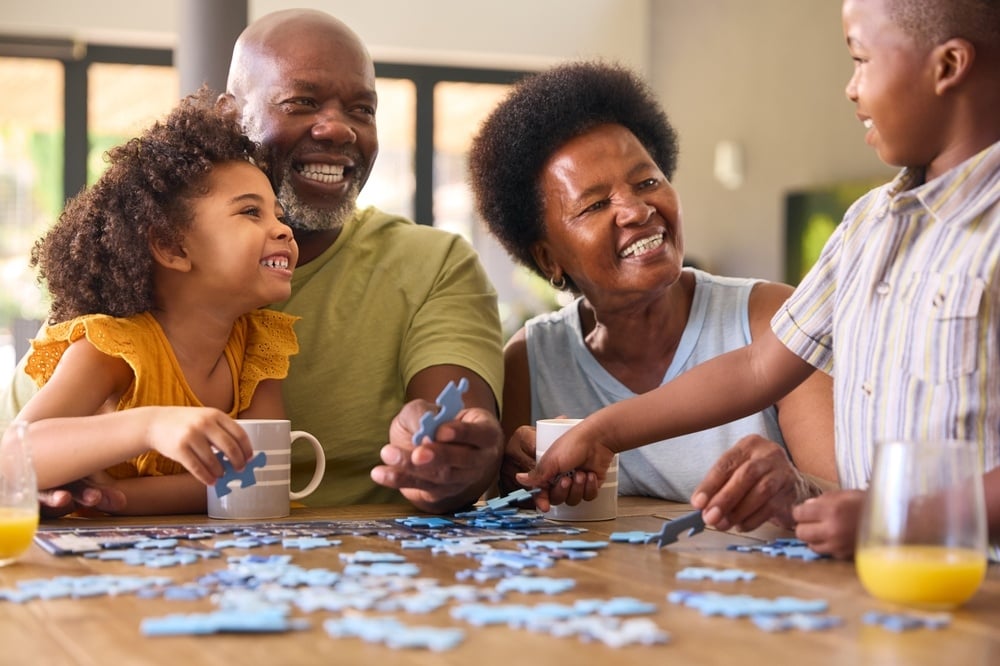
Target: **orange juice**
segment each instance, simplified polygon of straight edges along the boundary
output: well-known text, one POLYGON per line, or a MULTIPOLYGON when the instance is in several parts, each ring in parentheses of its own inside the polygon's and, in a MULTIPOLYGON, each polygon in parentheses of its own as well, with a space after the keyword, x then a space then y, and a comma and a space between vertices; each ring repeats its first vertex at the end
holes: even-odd
POLYGON ((969 599, 976 591, 984 578, 986 570, 986 554, 978 550, 925 545, 871 547, 859 549, 855 557, 856 568, 862 584, 870 594, 882 600, 915 606, 938 607, 954 607, 969 599))
POLYGON ((0 507, 0 564, 6 563, 13 560, 27 550, 37 529, 39 517, 37 508, 28 509, 22 508, 0 507))

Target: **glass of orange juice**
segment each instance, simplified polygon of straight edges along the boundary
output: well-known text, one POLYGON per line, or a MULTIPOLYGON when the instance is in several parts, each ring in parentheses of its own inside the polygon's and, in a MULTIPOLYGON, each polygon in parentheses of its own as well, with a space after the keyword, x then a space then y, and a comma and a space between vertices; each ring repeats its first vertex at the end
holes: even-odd
POLYGON ((888 602, 931 609, 950 609, 962 604, 974 594, 985 577, 987 562, 987 535, 980 449, 976 442, 949 440, 877 442, 871 480, 860 523, 855 561, 861 583, 872 596, 888 602))
POLYGON ((26 440, 29 425, 23 421, 15 421, 7 430, 0 441, 0 566, 12 563, 30 547, 38 525, 39 515, 36 477, 26 440))

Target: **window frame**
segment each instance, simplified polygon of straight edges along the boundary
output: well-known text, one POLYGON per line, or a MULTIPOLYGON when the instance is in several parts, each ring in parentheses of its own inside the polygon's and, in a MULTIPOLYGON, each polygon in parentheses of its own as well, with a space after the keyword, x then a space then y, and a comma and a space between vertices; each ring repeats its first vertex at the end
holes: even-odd
POLYGON ((61 61, 64 69, 64 82, 63 111, 64 120, 63 171, 63 201, 84 188, 87 183, 87 162, 89 150, 88 127, 88 103, 89 89, 87 72, 90 64, 99 63, 138 65, 173 66, 173 50, 141 47, 131 47, 77 42, 70 40, 0 36, 0 57, 51 59, 61 61))
POLYGON ((414 167, 415 177, 414 208, 414 222, 433 225, 434 219, 434 138, 435 98, 434 91, 436 84, 444 82, 503 84, 512 84, 532 72, 528 71, 396 63, 390 62, 375 62, 376 78, 406 79, 412 81, 416 90, 414 167))
MULTIPOLYGON (((64 70, 64 127, 63 200, 67 199, 87 185, 88 132, 88 66, 95 63, 174 66, 173 50, 167 49, 85 43, 62 39, 30 38, 0 35, 0 57, 56 59, 62 62, 64 70)), ((524 70, 415 64, 375 61, 375 77, 411 80, 415 87, 414 121, 415 125, 414 170, 415 184, 413 217, 417 223, 434 225, 434 87, 440 82, 512 84, 532 72, 524 70)))

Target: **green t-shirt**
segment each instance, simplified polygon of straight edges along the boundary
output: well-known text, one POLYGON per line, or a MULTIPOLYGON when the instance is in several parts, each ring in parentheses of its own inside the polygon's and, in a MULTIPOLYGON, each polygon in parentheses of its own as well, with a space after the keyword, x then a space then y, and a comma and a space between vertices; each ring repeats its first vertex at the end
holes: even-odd
MULTIPOLYGON (((389 425, 404 403, 406 386, 418 371, 445 363, 465 367, 485 379, 500 402, 503 375, 502 338, 496 295, 472 247, 461 237, 367 207, 348 221, 336 242, 319 257, 295 269, 290 300, 271 307, 303 318, 295 326, 301 352, 292 358, 289 374, 283 385, 286 409, 293 429, 309 431, 319 439, 327 454, 325 482, 302 503, 315 506, 402 501, 400 493, 373 483, 369 471, 380 462, 379 451, 388 441, 389 425)), ((293 448, 292 489, 299 490, 309 481, 313 468, 311 448, 302 443, 293 448)))

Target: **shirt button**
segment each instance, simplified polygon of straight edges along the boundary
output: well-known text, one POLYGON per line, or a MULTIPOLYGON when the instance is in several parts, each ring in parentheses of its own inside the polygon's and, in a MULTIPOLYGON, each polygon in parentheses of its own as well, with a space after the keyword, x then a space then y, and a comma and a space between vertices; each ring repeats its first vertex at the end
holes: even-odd
POLYGON ((882 281, 877 285, 875 290, 877 294, 883 296, 887 295, 891 291, 891 287, 888 282, 882 281))
POLYGON ((862 384, 861 389, 865 394, 870 395, 873 393, 873 388, 870 382, 867 381, 862 384))

